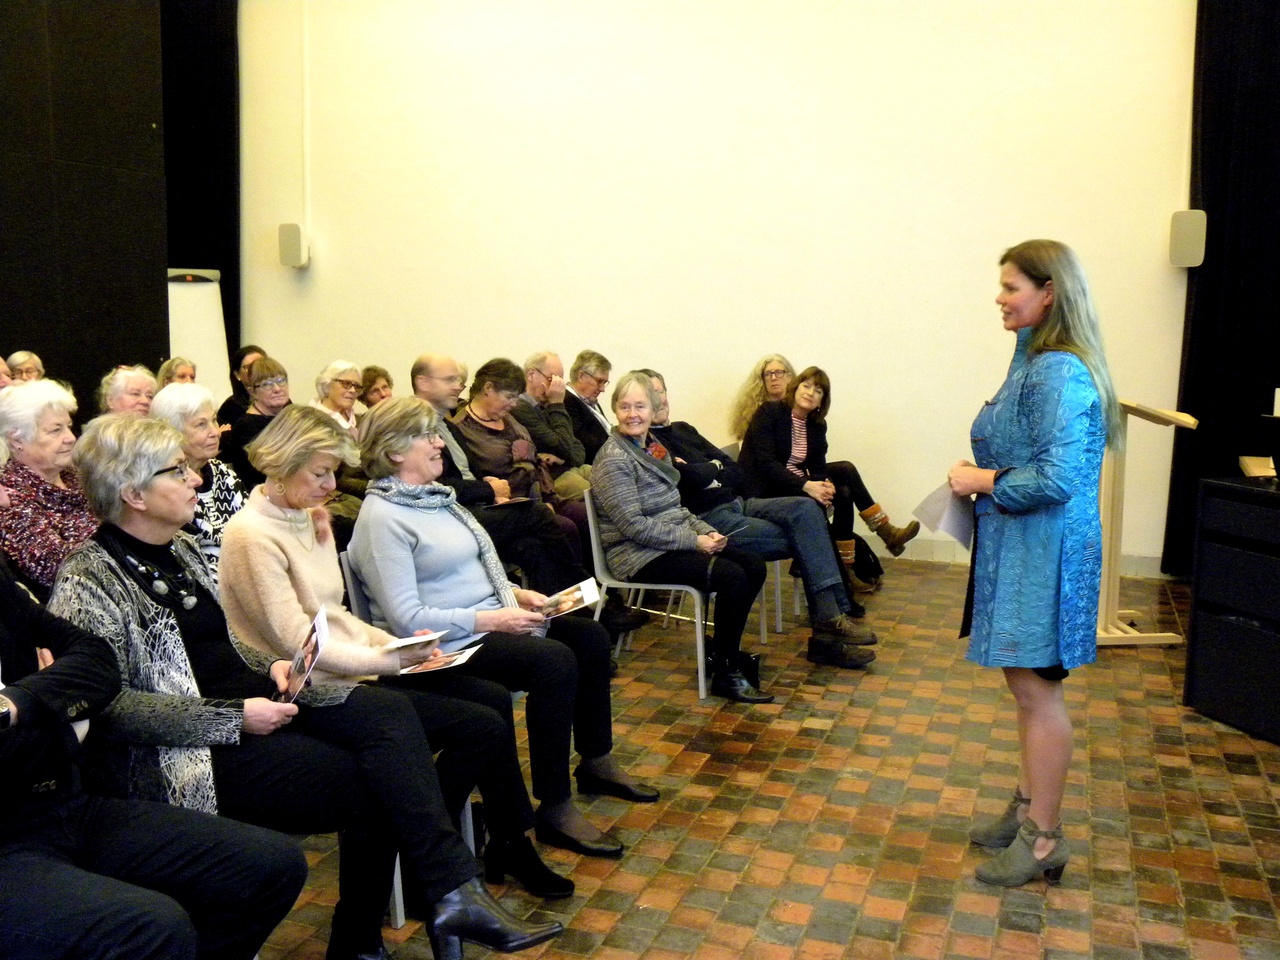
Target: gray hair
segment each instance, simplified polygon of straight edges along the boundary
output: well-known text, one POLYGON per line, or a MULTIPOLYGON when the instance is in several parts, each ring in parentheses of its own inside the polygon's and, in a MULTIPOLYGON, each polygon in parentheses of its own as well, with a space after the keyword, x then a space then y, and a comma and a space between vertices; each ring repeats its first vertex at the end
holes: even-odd
POLYGON ((575 358, 569 372, 570 382, 576 381, 583 373, 593 376, 606 377, 611 373, 611 362, 601 354, 593 350, 583 349, 575 358))
POLYGON ((73 394, 67 387, 55 381, 42 379, 34 381, 16 381, 10 386, 0 391, 0 434, 8 440, 12 435, 24 443, 34 440, 39 419, 50 409, 70 415, 77 411, 77 403, 73 394))
POLYGON ((523 371, 526 376, 531 372, 535 370, 542 371, 543 367, 551 357, 560 360, 559 356, 555 352, 546 350, 539 351, 529 356, 524 362, 523 367, 523 371))
POLYGON ((25 350, 18 350, 11 354, 6 360, 7 365, 12 369, 25 364, 29 361, 34 361, 35 365, 43 378, 45 371, 43 363, 40 357, 31 351, 25 350))
POLYGON ((327 454, 352 467, 359 463, 358 448, 348 433, 340 428, 329 414, 308 406, 292 404, 273 418, 271 422, 245 450, 252 467, 272 480, 284 480, 303 468, 317 454, 327 454))
POLYGON ((621 396, 635 386, 640 386, 646 394, 649 400, 652 412, 656 414, 660 408, 660 399, 647 372, 637 370, 633 370, 621 376, 616 383, 611 399, 611 408, 616 412, 617 404, 621 396))
POLYGON ((187 419, 199 413, 206 408, 214 409, 214 400, 210 390, 198 384, 174 382, 164 387, 155 395, 150 408, 149 416, 166 422, 180 431, 185 431, 187 419))
POLYGON ((115 367, 104 376, 100 384, 98 394, 100 412, 104 413, 109 412, 110 404, 122 394, 132 379, 142 379, 150 383, 154 394, 156 387, 155 377, 149 369, 142 365, 115 367))
POLYGON ((356 364, 341 360, 335 360, 326 366, 318 375, 315 382, 317 393, 317 399, 325 399, 334 380, 338 379, 342 374, 350 372, 354 374, 354 379, 358 384, 361 380, 361 370, 356 364))
POLYGON ((74 449, 73 459, 86 500, 95 516, 107 523, 119 522, 124 512, 122 493, 129 488, 142 492, 154 481, 156 472, 165 468, 170 460, 182 453, 183 435, 167 422, 125 414, 105 414, 89 422, 74 449))
POLYGON ((372 408, 362 421, 360 431, 361 466, 371 481, 395 475, 399 465, 390 457, 404 454, 417 437, 438 432, 445 428, 434 408, 426 401, 416 397, 392 398, 372 408))

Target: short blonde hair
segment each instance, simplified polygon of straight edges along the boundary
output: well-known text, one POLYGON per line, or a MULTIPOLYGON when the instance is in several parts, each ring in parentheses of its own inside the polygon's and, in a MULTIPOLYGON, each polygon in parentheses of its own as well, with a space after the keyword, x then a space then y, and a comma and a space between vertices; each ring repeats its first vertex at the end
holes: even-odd
POLYGON ((194 376, 197 370, 195 362, 182 357, 172 357, 162 363, 156 374, 157 386, 162 389, 174 380, 179 369, 183 367, 190 367, 194 376))
POLYGON ((438 433, 444 426, 434 408, 426 401, 416 397, 392 398, 372 408, 362 421, 360 429, 360 464, 367 476, 373 481, 395 475, 398 471, 399 464, 390 458, 394 455, 403 455, 417 437, 438 433))
POLYGON ((26 444, 34 439, 39 419, 50 409, 70 415, 76 413, 77 405, 73 392, 65 386, 53 380, 42 379, 33 381, 16 381, 0 392, 0 434, 7 439, 13 435, 26 444))
POLYGON ((271 422, 245 450, 252 466, 267 477, 276 480, 285 480, 301 469, 317 454, 327 454, 352 467, 359 463, 358 449, 348 433, 340 428, 329 415, 312 407, 292 404, 273 418, 271 422))
POLYGON ((127 487, 142 492, 154 481, 156 472, 165 468, 170 460, 182 453, 183 435, 165 421, 125 414, 105 414, 89 422, 74 448, 73 459, 84 495, 93 513, 103 522, 116 523, 123 517, 124 503, 121 495, 127 487))

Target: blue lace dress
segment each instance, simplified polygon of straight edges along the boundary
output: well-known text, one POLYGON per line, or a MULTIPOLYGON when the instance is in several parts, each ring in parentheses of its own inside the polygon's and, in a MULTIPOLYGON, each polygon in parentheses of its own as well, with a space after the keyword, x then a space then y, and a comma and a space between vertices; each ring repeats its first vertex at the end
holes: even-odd
POLYGON ((986 403, 973 423, 971 440, 974 460, 982 468, 1001 470, 991 495, 979 495, 975 506, 978 533, 974 564, 974 599, 968 659, 985 666, 1073 668, 1096 660, 1096 626, 1102 547, 1098 499, 1099 481, 1107 433, 1098 394, 1086 365, 1072 354, 1054 351, 1028 357, 1027 346, 1032 330, 1019 330, 1016 350, 1006 380, 993 400, 986 403))

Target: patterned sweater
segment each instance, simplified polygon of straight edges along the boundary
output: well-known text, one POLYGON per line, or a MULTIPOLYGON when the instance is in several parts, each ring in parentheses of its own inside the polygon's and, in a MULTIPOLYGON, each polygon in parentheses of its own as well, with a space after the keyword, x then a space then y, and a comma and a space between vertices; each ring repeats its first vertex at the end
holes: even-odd
POLYGON ((197 504, 194 518, 188 532, 195 536, 216 583, 221 549, 223 529, 232 516, 243 507, 247 498, 238 477, 229 466, 218 460, 209 460, 202 472, 203 484, 197 491, 197 504))
POLYGON ((55 486, 18 461, 11 459, 0 474, 0 485, 9 488, 11 505, 8 509, 0 509, 0 548, 23 574, 47 587, 52 584, 59 565, 72 549, 92 536, 100 524, 91 512, 74 473, 69 470, 61 473, 65 488, 55 486))

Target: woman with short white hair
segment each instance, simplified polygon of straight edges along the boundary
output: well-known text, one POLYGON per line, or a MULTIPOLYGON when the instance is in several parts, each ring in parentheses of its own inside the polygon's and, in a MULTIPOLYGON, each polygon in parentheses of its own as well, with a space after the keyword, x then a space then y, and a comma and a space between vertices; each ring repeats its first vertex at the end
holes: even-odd
POLYGON ((41 359, 37 354, 27 350, 18 350, 7 357, 7 365, 14 381, 36 381, 44 378, 45 369, 41 359))
POLYGON ((190 469, 201 476, 201 483, 196 492, 198 497, 193 522, 185 529, 194 536, 216 581, 224 525, 245 505, 246 493, 234 471, 217 458, 222 436, 215 412, 212 394, 204 387, 194 383, 173 382, 159 391, 152 404, 150 416, 168 423, 183 434, 183 451, 190 469))
POLYGON ((354 440, 358 437, 358 427, 354 406, 362 390, 362 375, 359 366, 344 360, 335 360, 323 369, 316 379, 317 396, 309 405, 331 416, 354 440))
POLYGON ((156 392, 156 379, 149 369, 141 365, 129 366, 118 366, 104 376, 99 387, 99 407, 101 413, 128 413, 146 416, 156 392))
POLYGON ((8 556, 20 577, 39 594, 46 595, 59 565, 70 550, 93 534, 99 524, 89 508, 70 463, 75 439, 71 429, 71 415, 78 408, 73 394, 63 386, 49 379, 14 384, 0 392, 0 435, 8 445, 11 458, 0 473, 0 485, 8 489, 10 507, 0 512, 0 549, 8 556))

